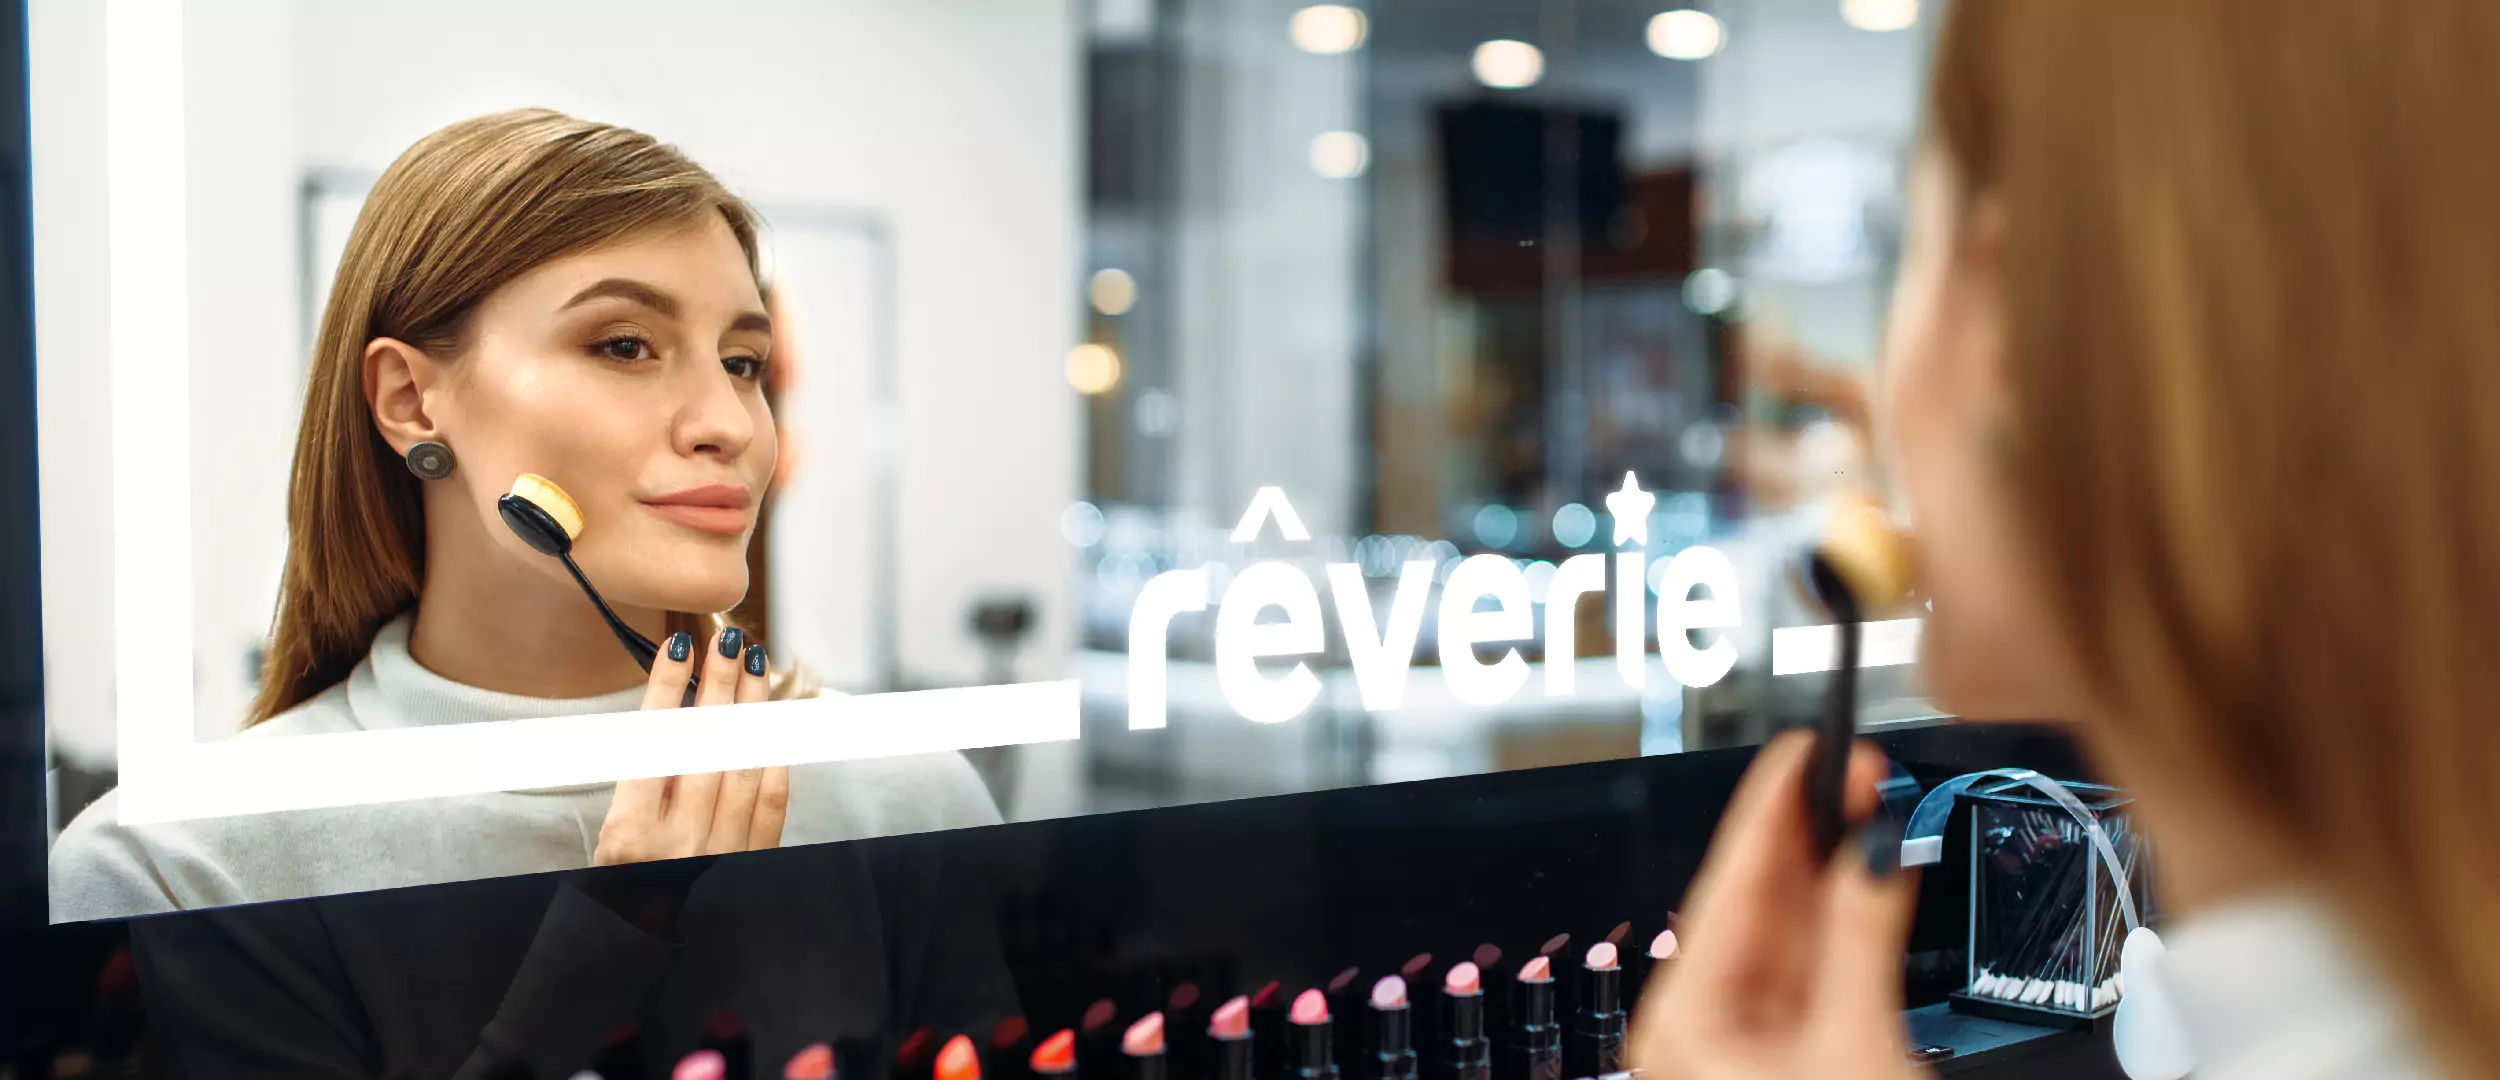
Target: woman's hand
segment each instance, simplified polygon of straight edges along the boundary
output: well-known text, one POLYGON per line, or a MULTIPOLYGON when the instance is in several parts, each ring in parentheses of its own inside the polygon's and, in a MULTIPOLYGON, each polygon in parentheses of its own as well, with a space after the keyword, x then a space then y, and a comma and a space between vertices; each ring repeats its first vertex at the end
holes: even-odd
MULTIPOLYGON (((1925 1074, 1907 1061, 1901 984, 1915 885, 1908 874, 1876 876, 1856 839, 1844 842, 1827 866, 1813 860, 1804 793, 1812 737, 1792 731, 1765 745, 1732 800, 1679 921, 1680 957, 1661 968, 1641 1002, 1629 1042, 1629 1062, 1648 1080, 1784 1080, 1823 1077, 1911 1077, 1925 1074)), ((1881 754, 1861 743, 1852 757, 1846 799, 1849 821, 1862 824, 1872 813, 1885 768, 1881 754)), ((1883 866, 1897 867, 1897 835, 1889 859, 1883 866)))
MULTIPOLYGON (((592 857, 592 865, 609 865, 778 847, 789 798, 786 766, 624 781, 617 784, 592 857)), ((760 643, 746 644, 740 631, 729 627, 698 653, 687 634, 673 635, 653 663, 642 709, 676 708, 698 663, 703 670, 693 705, 761 702, 769 697, 765 649, 760 643)))

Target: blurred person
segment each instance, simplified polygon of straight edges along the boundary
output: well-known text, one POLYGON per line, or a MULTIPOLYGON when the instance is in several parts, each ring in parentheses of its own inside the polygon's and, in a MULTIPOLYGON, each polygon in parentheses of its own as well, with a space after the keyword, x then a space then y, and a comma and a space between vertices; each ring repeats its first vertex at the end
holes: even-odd
MULTIPOLYGON (((713 614, 735 608, 750 589, 748 549, 780 449, 766 394, 776 334, 759 279, 755 213, 700 166, 645 134, 543 110, 518 110, 454 123, 417 141, 376 182, 349 237, 317 335, 294 464, 282 594, 245 740, 674 707, 692 677, 699 706, 815 694, 808 680, 772 670, 764 644, 713 614), (495 501, 526 471, 560 483, 588 521, 572 555, 622 619, 663 646, 647 676, 623 650, 559 562, 528 547, 500 520, 495 501), (411 451, 422 443, 448 447, 449 471, 428 477, 411 451)), ((962 755, 949 753, 136 826, 118 825, 112 794, 81 812, 52 850, 50 872, 54 919, 76 920, 698 855, 989 823, 999 814, 962 755)))
MULTIPOLYGON (((2484 294, 2500 275, 2500 154, 2480 134, 2500 124, 2500 6, 2474 1, 2161 5, 2144 0, 1962 0, 1945 15, 1913 182, 1911 231, 1890 320, 1882 411, 1894 474, 1917 527, 1926 677, 1939 702, 1966 718, 2065 720, 2153 839, 2168 945, 2161 981, 2201 1078, 2500 1076, 2500 928, 2487 915, 2500 878, 2500 805, 2488 793, 2500 761, 2500 670, 2483 655, 2500 636, 2500 435, 2500 310, 2484 294)), ((1872 828, 1826 866, 1812 859, 1804 808, 1807 739, 1790 735, 1763 748, 1683 909, 1684 959, 1641 1004, 1631 1055, 1646 1075, 1717 1078, 1920 1075, 1904 1058, 1902 960, 1915 886, 1896 870, 1899 839, 1872 828)), ((1852 775, 1856 816, 1870 814, 1879 756, 1862 747, 1852 775)))

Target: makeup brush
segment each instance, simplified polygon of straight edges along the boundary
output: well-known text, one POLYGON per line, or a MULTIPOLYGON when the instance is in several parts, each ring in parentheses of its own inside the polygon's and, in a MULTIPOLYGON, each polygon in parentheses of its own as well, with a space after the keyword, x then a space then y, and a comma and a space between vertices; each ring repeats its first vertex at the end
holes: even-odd
POLYGON ((1827 860, 1845 828, 1843 791, 1852 744, 1857 728, 1857 686, 1864 613, 1889 610, 1908 596, 1910 577, 1906 545, 1873 502, 1856 496, 1844 498, 1827 522, 1822 540, 1806 560, 1806 576, 1815 598, 1833 617, 1839 644, 1822 716, 1817 725, 1806 798, 1816 860, 1827 860))
POLYGON ((558 559, 576 581, 616 637, 644 670, 649 671, 658 653, 657 645, 617 617, 569 554, 586 524, 577 504, 555 483, 537 474, 524 473, 516 477, 509 492, 497 500, 498 513, 517 536, 534 549, 558 559))

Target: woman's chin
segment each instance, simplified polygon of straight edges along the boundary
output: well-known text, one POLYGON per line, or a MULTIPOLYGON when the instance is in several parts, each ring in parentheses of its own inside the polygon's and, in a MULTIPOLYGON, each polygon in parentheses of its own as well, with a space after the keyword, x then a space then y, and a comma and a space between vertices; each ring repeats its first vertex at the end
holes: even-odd
POLYGON ((620 581, 614 586, 601 586, 614 604, 650 609, 697 613, 724 612, 736 607, 745 597, 749 585, 745 567, 741 564, 726 570, 708 573, 699 568, 670 574, 630 575, 642 580, 620 581))

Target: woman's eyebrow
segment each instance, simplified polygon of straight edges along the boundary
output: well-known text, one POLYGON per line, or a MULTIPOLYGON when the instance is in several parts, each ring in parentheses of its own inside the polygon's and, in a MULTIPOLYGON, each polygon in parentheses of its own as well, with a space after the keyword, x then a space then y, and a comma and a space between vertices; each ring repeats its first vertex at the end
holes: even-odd
MULTIPOLYGON (((607 278, 586 287, 564 303, 558 310, 567 310, 599 299, 620 299, 649 309, 666 318, 678 318, 683 308, 676 298, 660 288, 637 280, 625 278, 607 278)), ((740 314, 730 325, 730 332, 752 331, 768 335, 773 331, 769 316, 761 311, 749 311, 740 314)))
POLYGON ((586 287, 563 304, 558 310, 567 310, 600 299, 621 299, 650 309, 663 317, 674 318, 680 314, 681 305, 675 298, 663 290, 644 282, 623 278, 607 278, 586 287))

